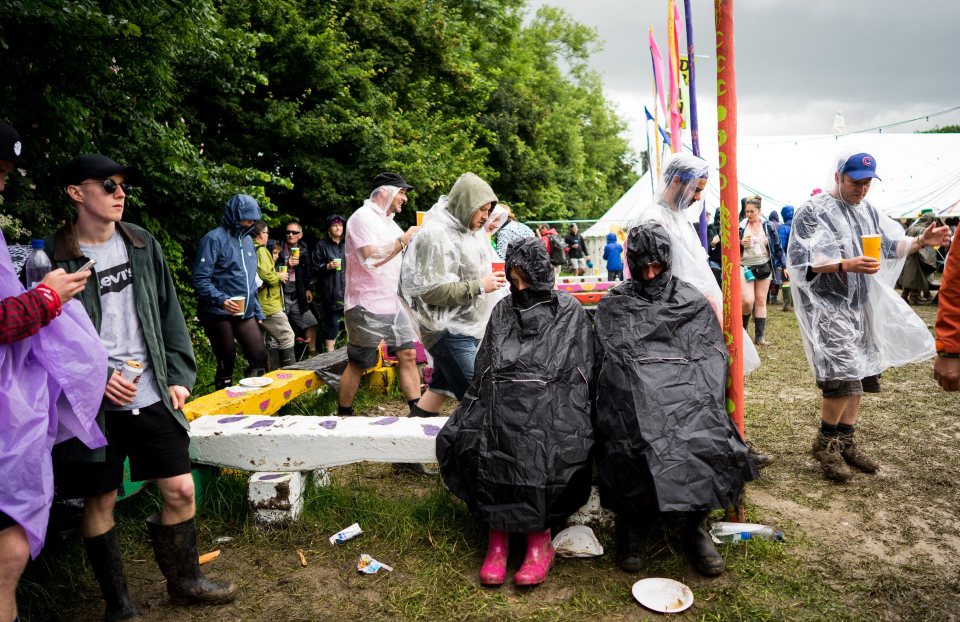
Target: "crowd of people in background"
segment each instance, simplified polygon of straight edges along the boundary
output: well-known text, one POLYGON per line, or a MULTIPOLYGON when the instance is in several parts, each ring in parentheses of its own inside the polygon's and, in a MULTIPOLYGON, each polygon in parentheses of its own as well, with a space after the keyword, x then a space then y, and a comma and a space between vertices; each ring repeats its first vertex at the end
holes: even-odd
MULTIPOLYGON (((616 562, 629 573, 643 569, 643 543, 657 523, 678 524, 681 550, 700 573, 716 577, 725 566, 706 529, 708 512, 732 506, 769 458, 752 450, 727 414, 725 392, 729 359, 724 339, 718 220, 714 220, 705 250, 686 213, 698 206, 710 172, 705 160, 681 152, 666 161, 653 202, 637 213, 624 238, 611 231, 602 255, 612 287, 590 316, 571 295, 555 287, 562 265, 581 277, 593 265, 576 223, 563 236, 546 224, 534 232, 520 222, 483 178, 464 172, 416 225, 403 230, 395 220, 414 189, 400 174, 385 171, 374 178, 367 199, 347 218, 332 214, 326 221, 326 235, 310 252, 300 221, 285 222, 282 241, 273 242, 256 199, 240 193, 226 201, 220 225, 199 240, 192 277, 201 324, 216 358, 215 389, 232 384, 238 342, 248 362, 247 375, 262 375, 268 367, 267 343, 275 342, 281 366, 294 361, 298 334, 305 357, 334 348, 345 323, 347 365, 340 382, 338 415, 350 417, 362 374, 377 364, 382 343, 398 361, 399 387, 413 417, 436 417, 449 399, 456 408, 436 439, 442 481, 488 526, 488 548, 479 573, 482 585, 504 583, 511 532, 525 536, 526 553, 514 583, 533 586, 545 581, 554 555, 549 534, 585 501, 595 477, 602 505, 616 513, 616 562), (431 356, 433 373, 423 392, 416 362, 418 342, 431 356)), ((199 569, 187 422, 182 409, 196 381, 196 362, 187 325, 159 242, 144 229, 123 221, 125 198, 141 172, 102 155, 81 155, 64 166, 58 180, 77 215, 45 241, 55 269, 29 290, 18 282, 0 236, 0 374, 8 392, 0 394, 0 482, 0 620, 16 619, 14 589, 29 555, 39 553, 53 496, 85 499, 80 532, 110 620, 138 619, 139 609, 128 591, 113 513, 127 457, 133 479, 157 481, 163 507, 145 522, 170 598, 177 604, 218 604, 237 597, 234 583, 212 581, 199 569)), ((740 226, 744 326, 754 317, 754 340, 744 335, 744 369, 748 374, 761 363, 754 343, 763 346, 771 284, 793 302, 814 381, 822 393, 821 418, 811 451, 827 479, 843 481, 881 468, 854 436, 862 393, 880 392, 880 374, 888 368, 937 357, 933 376, 945 390, 960 390, 960 270, 957 253, 949 254, 942 283, 935 338, 893 289, 904 263, 918 254, 929 267, 929 250, 945 250, 956 233, 930 215, 906 231, 865 199, 877 167, 870 153, 846 153, 835 162, 833 186, 773 219, 762 216, 760 196, 745 198, 740 226), (879 259, 863 240, 876 237, 879 259)), ((0 189, 22 150, 16 130, 0 123, 0 189)), ((903 285, 922 296, 922 268, 903 285)))

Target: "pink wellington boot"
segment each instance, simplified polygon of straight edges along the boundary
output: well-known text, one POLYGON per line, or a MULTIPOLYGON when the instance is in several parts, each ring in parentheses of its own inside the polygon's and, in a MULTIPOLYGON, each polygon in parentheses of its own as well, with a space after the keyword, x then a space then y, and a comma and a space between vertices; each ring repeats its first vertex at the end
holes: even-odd
POLYGON ((509 550, 509 534, 504 531, 489 530, 488 550, 480 571, 480 581, 483 586, 498 586, 504 583, 506 575, 506 566, 509 550))
POLYGON ((527 534, 527 552, 523 563, 513 579, 517 586, 528 586, 537 585, 545 581, 554 556, 554 551, 551 540, 549 528, 543 532, 527 534))

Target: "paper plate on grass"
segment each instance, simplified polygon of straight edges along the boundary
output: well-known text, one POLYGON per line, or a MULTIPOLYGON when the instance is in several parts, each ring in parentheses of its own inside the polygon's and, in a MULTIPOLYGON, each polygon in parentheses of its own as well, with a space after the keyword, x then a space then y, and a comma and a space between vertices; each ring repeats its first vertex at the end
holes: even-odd
POLYGON ((272 383, 272 378, 266 377, 250 377, 239 380, 239 384, 242 386, 252 388, 262 388, 272 383))
POLYGON ((632 594, 644 607, 660 613, 676 613, 684 611, 692 605, 694 601, 693 593, 688 586, 675 580, 664 578, 648 578, 636 582, 632 588, 632 594))

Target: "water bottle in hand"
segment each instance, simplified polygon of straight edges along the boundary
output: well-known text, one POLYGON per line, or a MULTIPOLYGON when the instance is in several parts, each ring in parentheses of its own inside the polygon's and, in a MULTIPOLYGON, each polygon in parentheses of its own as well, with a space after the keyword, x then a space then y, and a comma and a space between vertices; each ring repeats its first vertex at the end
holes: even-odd
POLYGON ((763 539, 773 541, 779 541, 783 539, 783 533, 765 525, 748 523, 716 522, 711 526, 710 534, 714 541, 719 543, 728 542, 735 542, 753 539, 763 539))
POLYGON ((52 265, 51 261, 44 250, 44 241, 39 239, 34 239, 31 244, 32 250, 24 265, 25 276, 28 289, 35 288, 52 269, 52 265))

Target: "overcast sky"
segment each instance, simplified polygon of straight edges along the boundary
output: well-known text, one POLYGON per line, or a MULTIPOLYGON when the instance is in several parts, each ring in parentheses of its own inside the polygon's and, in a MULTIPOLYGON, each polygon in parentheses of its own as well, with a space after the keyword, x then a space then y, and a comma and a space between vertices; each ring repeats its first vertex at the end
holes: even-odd
MULTIPOLYGON (((830 133, 836 111, 842 110, 848 130, 866 129, 960 106, 960 2, 950 0, 739 0, 735 2, 736 62, 740 136, 753 135, 830 133)), ((604 48, 593 56, 593 67, 602 75, 606 92, 630 127, 630 140, 637 151, 644 149, 643 105, 653 110, 652 71, 646 33, 651 25, 661 51, 666 54, 666 0, 530 0, 531 12, 545 3, 566 10, 576 21, 596 29, 604 48)), ((693 22, 701 135, 716 132, 716 73, 713 1, 693 0, 693 22)), ((960 110, 941 116, 883 131, 909 132, 960 123, 960 110)), ((681 42, 681 54, 686 54, 685 34, 681 42)), ((684 0, 676 0, 682 14, 684 0)))

